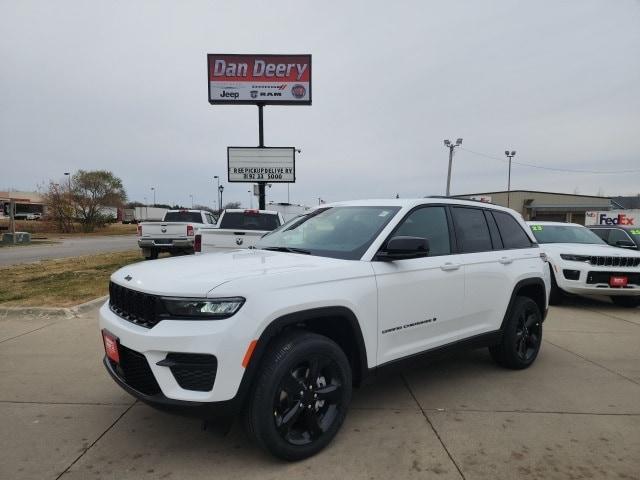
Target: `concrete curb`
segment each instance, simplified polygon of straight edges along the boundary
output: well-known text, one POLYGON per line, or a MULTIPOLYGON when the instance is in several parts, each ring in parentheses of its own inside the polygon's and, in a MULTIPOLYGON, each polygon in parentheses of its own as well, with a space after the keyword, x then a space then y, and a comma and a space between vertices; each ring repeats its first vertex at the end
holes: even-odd
POLYGON ((72 318, 77 317, 88 310, 102 304, 108 297, 107 295, 89 301, 72 307, 0 307, 0 316, 6 317, 7 315, 12 314, 28 315, 40 318, 45 317, 57 317, 72 318))

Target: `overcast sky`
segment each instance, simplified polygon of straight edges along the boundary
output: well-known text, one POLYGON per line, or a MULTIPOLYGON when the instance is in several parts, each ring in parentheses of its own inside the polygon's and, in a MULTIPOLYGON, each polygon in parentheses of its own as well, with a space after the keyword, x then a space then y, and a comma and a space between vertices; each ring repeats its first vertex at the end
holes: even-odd
MULTIPOLYGON (((462 137, 464 150, 455 152, 452 194, 506 190, 507 163, 470 152, 503 158, 505 148, 518 150, 515 160, 546 167, 604 171, 639 169, 639 173, 607 175, 561 173, 513 165, 512 188, 591 194, 637 194, 640 190, 640 2, 633 0, 514 1, 278 1, 50 1, 0 0, 0 187, 28 190, 77 169, 108 169, 121 177, 131 200, 152 200, 151 186, 157 187, 157 202, 189 204, 191 193, 196 203, 214 204, 213 175, 220 175, 225 185, 224 201, 249 202, 249 184, 226 184, 226 145, 258 145, 256 106, 210 106, 207 100, 206 53, 310 53, 313 57, 313 106, 265 106, 265 143, 269 146, 295 146, 303 150, 297 161, 297 183, 290 185, 292 202, 314 205, 319 196, 328 201, 372 197, 410 197, 444 193, 448 156, 442 139, 462 137)), ((287 185, 273 185, 266 199, 286 202, 287 185)))

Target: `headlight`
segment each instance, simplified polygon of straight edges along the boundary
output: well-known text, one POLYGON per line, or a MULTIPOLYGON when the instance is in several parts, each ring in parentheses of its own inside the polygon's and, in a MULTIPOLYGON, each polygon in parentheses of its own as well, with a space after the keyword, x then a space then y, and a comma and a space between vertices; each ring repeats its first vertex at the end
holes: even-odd
POLYGON ((183 317, 197 319, 222 319, 230 317, 236 313, 244 303, 245 299, 241 297, 230 297, 228 298, 206 299, 174 298, 163 298, 162 300, 167 311, 172 316, 183 317))
POLYGON ((588 262, 590 258, 589 256, 580 255, 566 254, 561 254, 560 257, 565 260, 571 261, 584 262, 588 262))

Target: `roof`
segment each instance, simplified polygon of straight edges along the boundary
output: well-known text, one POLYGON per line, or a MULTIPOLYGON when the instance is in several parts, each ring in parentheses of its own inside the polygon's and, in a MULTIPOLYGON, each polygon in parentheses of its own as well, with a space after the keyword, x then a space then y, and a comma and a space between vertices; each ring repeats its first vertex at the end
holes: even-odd
POLYGON ((559 226, 571 226, 584 227, 584 225, 582 225, 574 223, 563 222, 545 221, 527 221, 525 222, 529 225, 538 225, 559 226))
POLYGON ((405 199, 369 199, 346 201, 328 203, 320 205, 319 208, 324 207, 347 206, 372 206, 399 207, 409 209, 419 205, 436 204, 444 204, 459 205, 488 208, 497 210, 506 211, 513 213, 512 209, 489 203, 455 198, 439 197, 429 197, 425 198, 405 199))
POLYGON ((477 196, 481 195, 500 194, 513 193, 517 192, 524 193, 531 193, 544 194, 557 195, 577 197, 583 197, 604 199, 611 200, 611 197, 607 197, 595 195, 590 195, 576 194, 556 192, 541 191, 529 190, 510 190, 510 192, 506 191, 499 191, 485 192, 456 195, 453 197, 477 196))
POLYGON ((607 225, 598 224, 596 225, 586 225, 587 228, 592 229, 590 228, 598 229, 602 228, 611 229, 613 228, 620 229, 628 231, 633 230, 639 230, 639 226, 629 225, 619 225, 621 224, 607 225))

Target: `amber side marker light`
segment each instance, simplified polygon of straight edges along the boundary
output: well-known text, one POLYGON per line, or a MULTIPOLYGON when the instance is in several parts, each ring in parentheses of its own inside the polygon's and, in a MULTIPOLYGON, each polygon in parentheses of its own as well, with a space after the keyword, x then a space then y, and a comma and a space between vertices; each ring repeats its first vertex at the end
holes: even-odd
POLYGON ((257 344, 257 340, 252 340, 254 341, 251 341, 248 347, 242 362, 242 366, 245 368, 247 367, 257 344))

